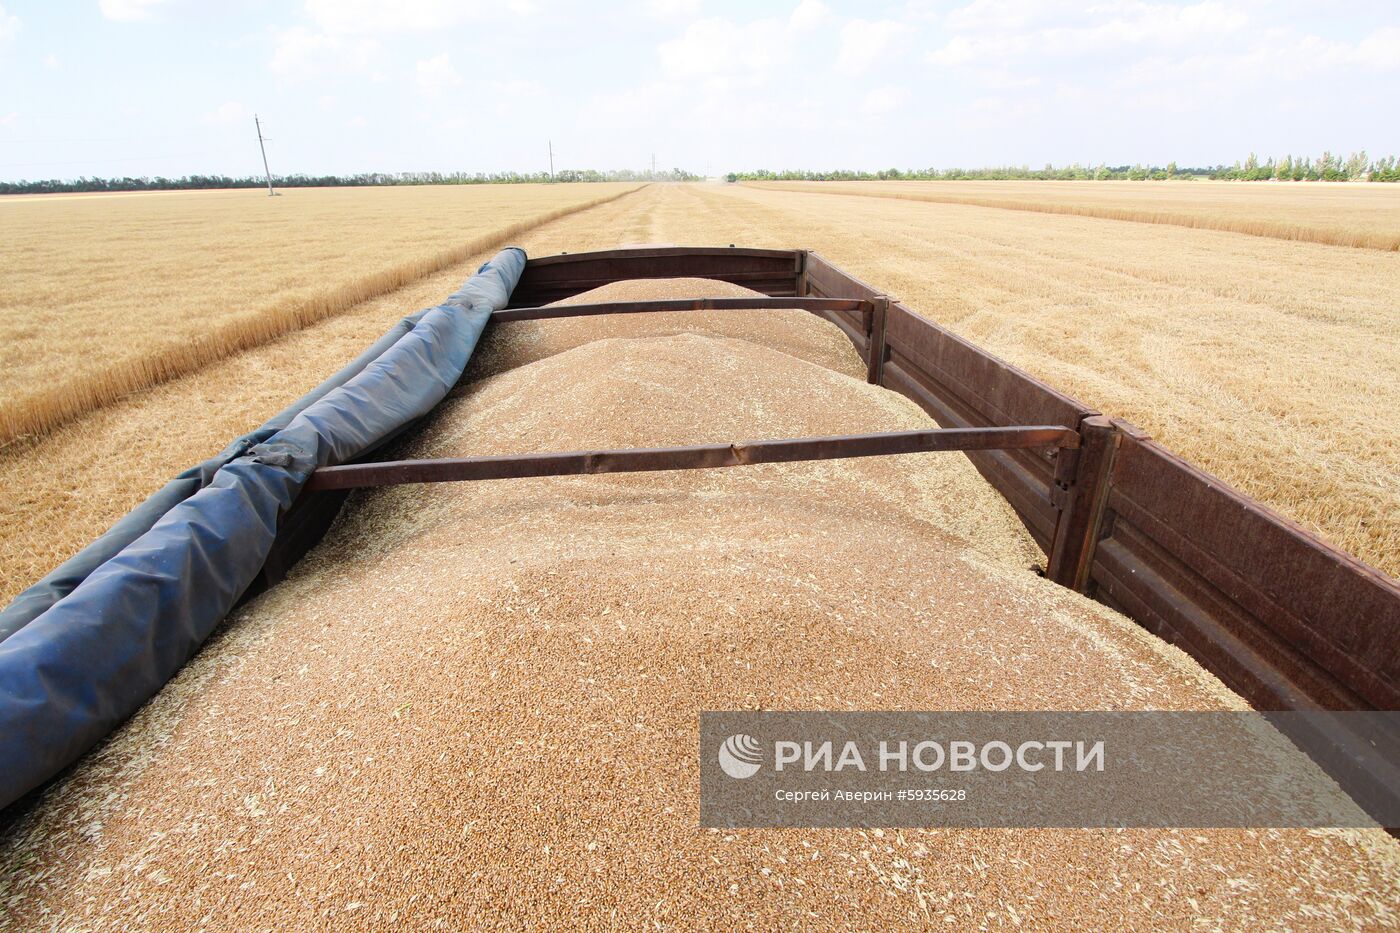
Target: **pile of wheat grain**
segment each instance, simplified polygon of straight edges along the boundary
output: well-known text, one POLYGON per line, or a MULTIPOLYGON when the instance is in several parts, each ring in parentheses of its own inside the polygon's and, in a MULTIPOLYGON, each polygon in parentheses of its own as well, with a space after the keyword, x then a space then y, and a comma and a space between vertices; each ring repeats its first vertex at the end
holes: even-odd
MULTIPOLYGON (((830 927, 1337 928, 1393 925, 1400 882, 1395 844, 1381 833, 1278 831, 712 831, 698 828, 697 714, 704 709, 1223 709, 1242 705, 1188 659, 1118 616, 1026 571, 1030 546, 1008 509, 957 454, 732 469, 402 487, 357 494, 330 536, 284 583, 236 613, 203 653, 112 740, 85 760, 0 838, 2 926, 101 929, 463 928, 488 925, 830 927)), ((773 338, 758 343, 724 334, 729 312, 675 334, 665 315, 591 321, 591 340, 465 386, 409 446, 408 456, 487 454, 911 428, 929 423, 906 399, 800 357, 773 338)), ((832 326, 808 319, 807 351, 839 339, 832 326)), ((640 283, 611 297, 651 297, 656 283, 640 283)))
MULTIPOLYGON (((704 312, 673 312, 615 315, 601 325, 597 318, 583 317, 509 323, 487 330, 480 352, 472 362, 471 377, 480 378, 543 359, 595 340, 602 331, 613 337, 668 336, 696 333, 740 339, 774 349, 847 375, 864 378, 866 368, 838 328, 813 327, 811 313, 801 310, 770 310, 759 316, 746 311, 704 312)), ((564 305, 592 302, 624 301, 641 290, 654 299, 752 296, 757 293, 741 286, 714 280, 676 278, 649 280, 644 286, 634 282, 613 283, 556 303, 564 305)))

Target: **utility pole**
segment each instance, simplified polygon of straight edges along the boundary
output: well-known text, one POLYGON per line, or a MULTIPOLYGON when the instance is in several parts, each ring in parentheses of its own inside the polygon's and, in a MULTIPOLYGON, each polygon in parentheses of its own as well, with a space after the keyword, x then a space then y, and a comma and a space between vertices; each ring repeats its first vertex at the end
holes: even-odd
POLYGON ((656 157, 654 151, 651 156, 651 176, 654 181, 656 174, 656 157))
POLYGON ((255 126, 257 133, 264 166, 269 196, 276 196, 271 177, 264 145, 265 140, 261 132, 259 117, 255 114, 255 126))
POLYGON ((547 140, 549 151, 549 171, 551 180, 554 180, 554 168, 552 144, 552 140, 547 140))

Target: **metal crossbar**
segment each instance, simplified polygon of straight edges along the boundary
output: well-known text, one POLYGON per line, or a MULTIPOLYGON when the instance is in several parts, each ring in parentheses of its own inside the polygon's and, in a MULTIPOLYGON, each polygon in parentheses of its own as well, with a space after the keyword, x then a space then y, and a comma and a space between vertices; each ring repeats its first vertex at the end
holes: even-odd
POLYGON ((748 441, 736 443, 663 448, 617 449, 463 458, 405 460, 324 467, 314 471, 306 487, 309 492, 406 484, 609 473, 721 468, 764 464, 950 451, 1054 448, 1078 448, 1079 433, 1061 426, 1016 426, 1012 427, 964 428, 748 441))
POLYGON ((496 323, 593 315, 714 310, 745 310, 800 309, 815 313, 823 311, 848 311, 868 313, 872 310, 872 303, 863 299, 755 296, 751 297, 671 299, 662 300, 542 306, 499 310, 492 313, 491 320, 496 323))

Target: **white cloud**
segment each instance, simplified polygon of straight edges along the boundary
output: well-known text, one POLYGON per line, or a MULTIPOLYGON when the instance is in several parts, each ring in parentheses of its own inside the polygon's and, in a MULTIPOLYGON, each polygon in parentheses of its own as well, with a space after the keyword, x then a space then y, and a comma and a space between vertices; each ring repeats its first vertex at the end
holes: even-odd
POLYGON ((426 94, 437 94, 462 83, 462 77, 446 54, 441 54, 429 59, 418 61, 416 65, 416 78, 419 89, 426 94))
POLYGON ((789 25, 794 29, 801 30, 808 30, 824 24, 831 16, 829 9, 819 0, 801 0, 788 18, 789 25))
POLYGON ((1400 28, 1387 27, 1376 31, 1363 39, 1356 48, 1354 56, 1358 62, 1377 68, 1390 69, 1400 68, 1400 28))
POLYGON ((861 104, 861 109, 864 113, 872 115, 881 115, 893 112, 903 106, 910 96, 907 87, 890 85, 872 89, 864 97, 861 104))
POLYGON ((202 121, 208 125, 223 126, 238 124, 252 119, 252 112, 241 102, 230 100, 204 115, 202 121))
POLYGON ((505 97, 517 98, 538 97, 545 95, 547 89, 544 85, 536 81, 525 79, 514 79, 512 80, 497 80, 489 82, 488 87, 491 93, 505 97))
POLYGON ((1244 12, 1216 0, 1208 0, 1187 6, 1126 0, 1090 7, 1022 3, 1015 0, 979 0, 949 13, 947 26, 954 34, 943 46, 926 55, 929 62, 949 67, 977 63, 994 67, 1004 64, 1007 59, 1032 55, 1076 55, 1106 54, 1134 47, 1214 47, 1242 29, 1250 20, 1244 12))
POLYGON ((19 18, 7 12, 3 6, 0 6, 0 43, 11 39, 18 33, 21 24, 19 18))
POLYGON ((949 30, 972 30, 992 27, 1003 29, 1022 29, 1054 19, 1057 13, 1063 15, 1064 9, 1056 10, 1056 4, 1042 0, 975 0, 973 2, 948 12, 944 22, 949 30))
POLYGON ((381 56, 381 47, 375 39, 342 37, 315 32, 304 27, 291 27, 275 35, 275 47, 270 67, 275 73, 293 77, 309 77, 329 72, 366 69, 378 62, 381 56))
POLYGON ((658 49, 663 69, 674 77, 689 78, 718 74, 766 71, 785 58, 787 51, 782 41, 783 24, 779 20, 768 18, 739 25, 727 19, 713 18, 692 22, 680 38, 662 43, 658 49))
POLYGON ((136 21, 149 18, 153 9, 166 0, 99 0, 99 8, 102 14, 108 19, 118 21, 136 21))
POLYGON ((43 60, 43 67, 49 71, 58 71, 61 67, 61 61, 56 54, 50 53, 43 60))
POLYGON ((979 88, 1006 90, 1021 90, 1042 84, 1041 75, 1019 75, 1013 72, 996 68, 977 69, 974 73, 979 88))
POLYGON ((849 74, 861 74, 893 48, 907 28, 904 24, 891 20, 869 21, 855 18, 843 26, 837 60, 838 69, 849 74))
POLYGON ((1029 36, 999 35, 985 38, 974 38, 966 36, 955 36, 942 47, 925 56, 930 63, 953 67, 981 60, 993 64, 1023 54, 1032 47, 1029 36))
POLYGON ((683 85, 667 82, 653 82, 596 95, 584 103, 582 110, 589 124, 633 128, 653 125, 662 115, 675 113, 675 108, 685 103, 685 90, 683 85))
POLYGON ((703 4, 702 0, 644 0, 640 8, 647 14, 654 17, 694 16, 700 12, 703 4))
POLYGON ((347 120, 345 124, 347 128, 356 129, 360 129, 368 126, 369 121, 362 115, 356 115, 347 120))
MULTIPOLYGON (((392 30, 411 31, 431 31, 459 25, 479 17, 494 5, 489 3, 458 0, 306 0, 304 10, 322 31, 336 34, 375 33, 392 30)), ((509 3, 512 12, 527 12, 531 4, 509 3)))
POLYGON ((0 128, 7 128, 16 125, 21 115, 17 112, 11 111, 0 116, 0 128))
POLYGON ((820 0, 802 0, 786 18, 766 17, 742 23, 723 18, 707 18, 690 23, 680 37, 663 43, 657 48, 662 67, 667 74, 679 78, 691 78, 726 75, 735 76, 765 73, 791 60, 799 34, 823 22, 830 14, 820 0))

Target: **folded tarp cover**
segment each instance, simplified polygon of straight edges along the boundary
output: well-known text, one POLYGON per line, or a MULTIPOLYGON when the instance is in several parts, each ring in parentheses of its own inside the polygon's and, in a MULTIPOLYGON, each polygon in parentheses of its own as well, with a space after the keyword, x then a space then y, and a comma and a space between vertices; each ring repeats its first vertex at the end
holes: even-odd
POLYGON ((215 457, 181 474, 83 551, 20 596, 0 616, 0 805, 8 805, 70 764, 151 698, 194 653, 258 575, 268 557, 279 523, 316 467, 353 460, 411 421, 428 413, 457 383, 493 310, 505 307, 526 263, 524 251, 512 247, 497 254, 443 304, 405 319, 350 364, 259 429, 235 441, 215 457))

